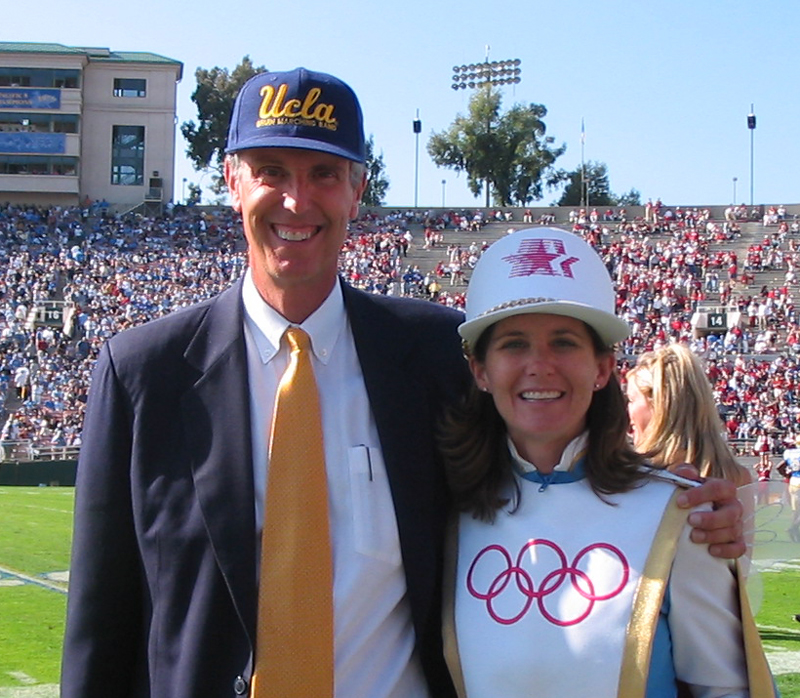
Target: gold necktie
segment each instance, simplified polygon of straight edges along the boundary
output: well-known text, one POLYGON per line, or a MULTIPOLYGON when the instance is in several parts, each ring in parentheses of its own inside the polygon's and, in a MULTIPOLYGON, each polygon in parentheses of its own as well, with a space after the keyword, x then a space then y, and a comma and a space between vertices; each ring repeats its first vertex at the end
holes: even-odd
POLYGON ((270 458, 262 539, 258 626, 255 667, 251 697, 256 698, 333 698, 333 580, 328 501, 319 398, 311 362, 310 338, 301 328, 290 327, 285 331, 291 352, 289 364, 278 387, 270 444, 270 458))

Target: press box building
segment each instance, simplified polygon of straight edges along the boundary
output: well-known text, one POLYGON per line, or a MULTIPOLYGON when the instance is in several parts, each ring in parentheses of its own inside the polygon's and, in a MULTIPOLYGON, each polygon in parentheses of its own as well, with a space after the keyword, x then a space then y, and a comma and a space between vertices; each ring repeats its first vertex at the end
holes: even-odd
POLYGON ((87 199, 101 201, 126 209, 142 204, 157 206, 172 200, 176 138, 176 93, 184 65, 178 61, 152 53, 118 52, 103 48, 70 47, 59 44, 0 42, 0 202, 71 205, 87 199))

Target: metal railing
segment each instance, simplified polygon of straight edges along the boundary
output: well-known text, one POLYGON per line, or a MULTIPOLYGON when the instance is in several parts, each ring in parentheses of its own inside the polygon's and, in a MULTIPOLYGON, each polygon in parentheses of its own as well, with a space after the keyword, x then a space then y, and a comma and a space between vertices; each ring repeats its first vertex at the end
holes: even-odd
POLYGON ((32 461, 77 460, 80 450, 80 446, 39 445, 29 440, 0 441, 0 461, 4 462, 15 461, 32 461))

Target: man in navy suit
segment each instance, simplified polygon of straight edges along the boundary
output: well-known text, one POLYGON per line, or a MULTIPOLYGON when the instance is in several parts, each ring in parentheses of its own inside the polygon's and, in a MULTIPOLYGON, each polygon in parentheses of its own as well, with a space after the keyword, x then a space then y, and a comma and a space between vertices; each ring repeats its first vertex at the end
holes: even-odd
MULTIPOLYGON (((456 331, 462 315, 433 303, 372 296, 348 287, 337 279, 337 256, 366 184, 361 110, 351 89, 333 76, 300 69, 254 76, 241 90, 232 115, 224 173, 234 208, 242 215, 249 265, 244 278, 215 298, 115 336, 103 348, 93 378, 78 472, 74 537, 62 680, 62 698, 217 698, 250 693, 257 614, 257 562, 268 462, 267 441, 277 385, 289 358, 283 331, 290 325, 300 325, 311 337, 314 371, 320 394, 334 556, 335 681, 338 698, 437 698, 455 695, 442 658, 440 615, 442 551, 448 499, 432 428, 443 407, 460 396, 468 379, 456 331)), ((692 504, 706 498, 727 505, 701 516, 702 536, 723 555, 740 554, 739 512, 725 483, 715 482, 687 493, 692 504)))

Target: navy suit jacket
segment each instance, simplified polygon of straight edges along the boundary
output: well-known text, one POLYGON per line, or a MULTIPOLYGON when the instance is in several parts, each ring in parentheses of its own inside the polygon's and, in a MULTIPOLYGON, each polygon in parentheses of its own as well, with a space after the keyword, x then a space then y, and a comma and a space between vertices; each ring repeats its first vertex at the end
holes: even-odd
MULTIPOLYGON (((87 407, 76 489, 75 522, 62 676, 62 698, 218 698, 248 693, 257 613, 256 560, 257 553, 247 369, 240 282, 213 299, 122 333, 106 343, 97 362, 87 407)), ((432 429, 444 403, 455 400, 466 387, 468 376, 455 329, 462 315, 429 302, 372 296, 343 285, 346 307, 384 455, 394 503, 418 652, 433 696, 453 696, 441 649, 441 567, 448 498, 432 429)))

